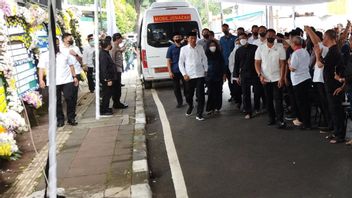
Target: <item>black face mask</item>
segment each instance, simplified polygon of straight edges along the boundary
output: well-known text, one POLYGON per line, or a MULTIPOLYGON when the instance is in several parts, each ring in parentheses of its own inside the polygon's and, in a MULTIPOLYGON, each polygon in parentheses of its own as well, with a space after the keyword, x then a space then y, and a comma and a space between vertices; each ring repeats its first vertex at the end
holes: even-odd
POLYGON ((71 45, 73 45, 74 41, 73 40, 69 40, 68 43, 71 45))
POLYGON ((266 36, 266 32, 263 32, 259 34, 261 37, 265 37, 266 36))
POLYGON ((272 44, 273 42, 274 44, 275 39, 276 38, 267 38, 267 42, 272 44))
POLYGON ((257 37, 259 33, 257 32, 253 32, 252 34, 256 37, 257 37))
POLYGON ((210 38, 209 37, 209 36, 210 35, 206 34, 202 36, 206 39, 210 38))
POLYGON ((226 35, 230 34, 229 33, 229 32, 230 31, 226 30, 222 32, 226 35))

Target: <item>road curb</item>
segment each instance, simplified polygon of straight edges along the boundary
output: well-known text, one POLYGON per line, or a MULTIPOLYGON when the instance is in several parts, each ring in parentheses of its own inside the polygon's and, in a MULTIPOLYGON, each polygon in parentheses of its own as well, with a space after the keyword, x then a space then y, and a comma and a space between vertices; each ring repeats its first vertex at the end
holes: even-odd
POLYGON ((135 122, 133 144, 132 178, 131 195, 132 198, 152 198, 152 193, 151 189, 149 185, 149 169, 147 161, 147 157, 146 134, 145 128, 146 122, 146 118, 144 109, 143 94, 143 89, 140 81, 138 79, 137 82, 136 95, 135 122))

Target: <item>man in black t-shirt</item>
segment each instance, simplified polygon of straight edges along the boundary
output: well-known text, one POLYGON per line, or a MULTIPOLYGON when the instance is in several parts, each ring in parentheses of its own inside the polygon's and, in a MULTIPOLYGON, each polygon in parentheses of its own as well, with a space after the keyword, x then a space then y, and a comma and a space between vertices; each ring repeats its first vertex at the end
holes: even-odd
MULTIPOLYGON (((327 92, 328 104, 331 114, 333 121, 334 129, 334 133, 328 136, 327 137, 332 144, 341 143, 345 141, 346 130, 345 123, 345 113, 343 108, 342 103, 344 99, 344 95, 342 92, 342 83, 335 79, 335 75, 341 75, 343 67, 343 62, 341 54, 336 42, 337 38, 337 33, 332 29, 325 32, 323 41, 323 45, 329 48, 327 55, 323 58, 321 56, 317 58, 319 65, 323 65, 324 69, 323 74, 325 84, 325 88, 327 92)), ((319 53, 320 48, 314 48, 318 51, 317 55, 322 53, 319 53)))

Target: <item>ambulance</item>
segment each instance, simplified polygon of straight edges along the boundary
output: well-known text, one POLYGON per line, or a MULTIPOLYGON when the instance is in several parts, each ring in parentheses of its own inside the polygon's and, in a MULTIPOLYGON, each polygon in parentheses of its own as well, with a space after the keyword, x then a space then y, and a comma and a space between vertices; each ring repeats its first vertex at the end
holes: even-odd
POLYGON ((174 32, 178 32, 185 37, 190 31, 198 31, 198 37, 200 37, 199 33, 201 29, 201 20, 198 11, 187 2, 154 2, 151 6, 144 14, 140 21, 138 44, 138 63, 138 72, 144 83, 145 88, 147 89, 152 87, 152 82, 170 79, 166 62, 166 55, 168 47, 172 45, 172 39, 174 32))

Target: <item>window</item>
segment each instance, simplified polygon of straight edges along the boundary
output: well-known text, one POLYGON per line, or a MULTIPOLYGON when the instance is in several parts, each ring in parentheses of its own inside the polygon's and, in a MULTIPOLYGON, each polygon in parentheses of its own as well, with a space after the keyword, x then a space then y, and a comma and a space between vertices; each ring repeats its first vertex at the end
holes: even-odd
POLYGON ((181 35, 185 36, 191 31, 196 29, 199 34, 199 28, 197 22, 193 21, 189 21, 191 22, 183 22, 163 23, 159 23, 149 24, 147 28, 147 39, 148 45, 159 48, 164 47, 169 47, 172 43, 173 32, 177 32, 181 34, 181 35))

